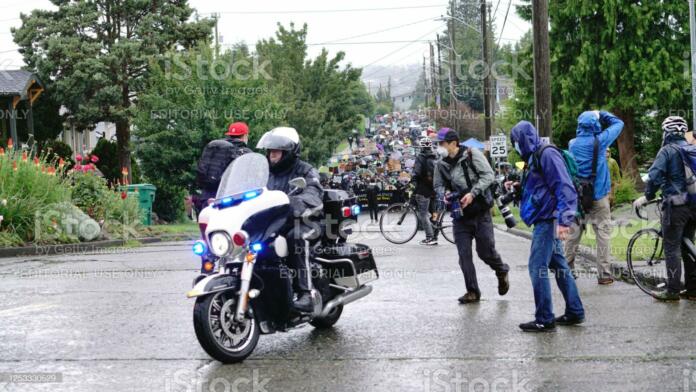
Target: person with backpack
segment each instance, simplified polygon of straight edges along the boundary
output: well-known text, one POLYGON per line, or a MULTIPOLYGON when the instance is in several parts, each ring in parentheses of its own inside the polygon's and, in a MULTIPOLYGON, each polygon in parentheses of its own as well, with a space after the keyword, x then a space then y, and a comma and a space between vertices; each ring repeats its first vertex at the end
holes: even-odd
POLYGON ((198 214, 206 206, 210 198, 215 198, 221 177, 229 165, 238 157, 252 151, 247 146, 249 129, 246 123, 240 122, 236 122, 229 125, 224 139, 219 139, 209 142, 204 149, 202 155, 197 164, 197 184, 202 193, 194 201, 195 206, 198 214))
POLYGON ((683 243, 684 237, 693 240, 696 229, 696 179, 693 174, 696 170, 696 146, 688 144, 685 138, 685 132, 689 129, 686 121, 682 117, 673 116, 665 119, 662 124, 663 136, 663 144, 649 170, 649 177, 644 195, 634 202, 634 208, 640 208, 650 200, 654 199, 658 190, 662 191, 662 225, 668 284, 665 291, 652 293, 656 298, 666 301, 676 301, 680 299, 682 267, 683 258, 686 290, 681 295, 683 299, 696 300, 696 263, 688 257, 688 253, 683 243))
POLYGON ((422 245, 432 246, 438 244, 431 222, 430 206, 431 200, 435 195, 433 183, 434 169, 437 158, 432 148, 432 139, 425 137, 419 140, 419 146, 421 150, 416 159, 413 171, 412 180, 415 185, 414 193, 417 207, 419 222, 426 234, 426 238, 419 243, 422 245))
POLYGON ((459 264, 464 276, 467 292, 457 300, 462 304, 478 303, 482 295, 478 285, 472 252, 472 240, 476 240, 476 252, 480 259, 495 271, 498 281, 498 293, 502 296, 509 292, 509 266, 503 262, 495 247, 494 228, 491 215, 491 210, 493 203, 492 187, 495 180, 494 172, 482 152, 478 150, 460 147, 460 140, 457 132, 448 128, 443 128, 438 133, 438 153, 441 159, 436 163, 434 171, 434 188, 438 199, 450 205, 449 209, 453 217, 453 233, 459 257, 459 264))
MULTIPOLYGON (((553 332, 556 325, 572 325, 584 322, 584 310, 576 284, 563 252, 562 241, 566 239, 575 220, 577 209, 577 193, 570 174, 569 165, 570 157, 566 157, 560 149, 551 145, 543 146, 535 127, 527 121, 522 121, 511 130, 511 140, 516 150, 527 164, 521 185, 520 215, 525 224, 533 228, 533 233, 528 268, 533 290, 536 309, 534 321, 518 325, 524 332, 553 332), (554 318, 549 271, 553 272, 557 285, 565 300, 566 309, 564 315, 554 318)), ((514 184, 505 183, 508 188, 514 184)))
POLYGON ((577 162, 578 171, 577 175, 581 184, 581 194, 578 195, 583 217, 582 221, 574 223, 571 228, 570 236, 565 245, 566 256, 571 269, 575 272, 575 259, 582 236, 587 224, 592 225, 596 238, 596 261, 598 274, 597 278, 600 285, 608 285, 614 282, 611 272, 610 261, 611 211, 609 197, 611 190, 611 180, 605 152, 609 147, 620 135, 624 126, 623 121, 609 112, 601 111, 586 111, 579 116, 576 138, 570 141, 569 150, 577 162))

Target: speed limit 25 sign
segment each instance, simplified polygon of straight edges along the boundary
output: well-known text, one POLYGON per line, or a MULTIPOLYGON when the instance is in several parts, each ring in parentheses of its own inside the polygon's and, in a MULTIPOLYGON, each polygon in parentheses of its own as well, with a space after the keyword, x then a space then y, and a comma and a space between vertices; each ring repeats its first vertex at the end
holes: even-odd
POLYGON ((508 155, 507 146, 507 137, 503 135, 499 135, 495 136, 490 136, 490 151, 491 157, 497 158, 500 157, 505 157, 508 155))

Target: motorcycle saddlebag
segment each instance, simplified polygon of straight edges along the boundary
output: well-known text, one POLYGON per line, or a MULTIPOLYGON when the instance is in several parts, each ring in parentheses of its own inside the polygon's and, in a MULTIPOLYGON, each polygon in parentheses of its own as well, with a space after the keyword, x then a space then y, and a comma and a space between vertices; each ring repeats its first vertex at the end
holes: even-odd
POLYGON ((354 288, 361 286, 366 283, 376 280, 379 276, 375 261, 371 250, 367 245, 359 244, 345 243, 329 246, 319 247, 314 250, 314 259, 321 264, 327 269, 329 277, 338 285, 354 288))

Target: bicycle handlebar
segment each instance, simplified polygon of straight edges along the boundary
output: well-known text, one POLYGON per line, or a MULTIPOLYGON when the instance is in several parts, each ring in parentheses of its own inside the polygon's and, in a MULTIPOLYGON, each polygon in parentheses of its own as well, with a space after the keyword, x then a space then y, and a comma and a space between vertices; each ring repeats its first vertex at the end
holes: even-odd
POLYGON ((659 204, 663 203, 661 198, 657 198, 653 200, 640 207, 635 208, 635 212, 638 217, 643 220, 648 220, 648 218, 642 214, 643 211, 647 206, 655 204, 659 204))

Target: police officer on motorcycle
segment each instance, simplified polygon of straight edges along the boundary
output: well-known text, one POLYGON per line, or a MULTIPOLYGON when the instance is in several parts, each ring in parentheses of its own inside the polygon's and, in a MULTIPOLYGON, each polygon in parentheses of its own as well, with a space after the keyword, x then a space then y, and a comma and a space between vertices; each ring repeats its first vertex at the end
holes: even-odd
POLYGON ((306 312, 311 312, 313 305, 310 293, 311 284, 308 261, 305 254, 306 244, 304 235, 310 233, 314 225, 309 224, 311 216, 315 216, 321 212, 323 207, 323 193, 318 172, 312 165, 303 161, 299 158, 301 147, 298 133, 294 128, 284 127, 279 127, 265 133, 257 144, 257 148, 265 150, 270 168, 269 179, 266 187, 271 190, 279 190, 289 194, 290 204, 293 216, 292 226, 288 235, 288 239, 291 250, 291 255, 288 259, 291 268, 297 273, 295 279, 297 298, 294 305, 297 309, 306 312), (289 182, 296 178, 304 178, 307 186, 303 189, 293 189, 289 182))

